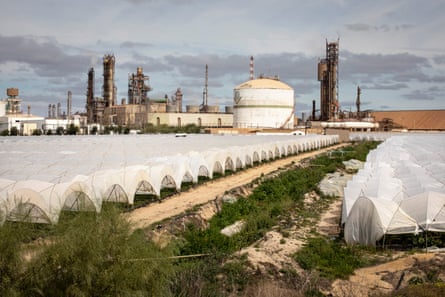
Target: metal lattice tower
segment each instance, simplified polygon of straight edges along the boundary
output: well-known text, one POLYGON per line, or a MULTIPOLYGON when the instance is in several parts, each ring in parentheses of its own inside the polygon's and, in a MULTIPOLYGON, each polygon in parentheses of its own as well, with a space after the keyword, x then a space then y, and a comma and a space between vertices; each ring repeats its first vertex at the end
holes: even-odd
POLYGON ((318 65, 318 79, 321 83, 320 88, 320 120, 324 121, 335 120, 338 118, 339 109, 338 92, 338 70, 339 42, 332 42, 328 43, 326 40, 326 59, 321 59, 318 65))

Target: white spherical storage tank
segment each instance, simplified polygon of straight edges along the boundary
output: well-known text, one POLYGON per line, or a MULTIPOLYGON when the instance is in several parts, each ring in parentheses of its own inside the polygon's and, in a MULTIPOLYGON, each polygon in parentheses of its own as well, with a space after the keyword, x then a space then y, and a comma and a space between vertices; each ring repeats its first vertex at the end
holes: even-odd
POLYGON ((239 85, 234 90, 234 97, 233 124, 234 128, 281 128, 292 129, 294 124, 294 91, 291 87, 277 79, 263 78, 259 78, 250 80, 239 85))

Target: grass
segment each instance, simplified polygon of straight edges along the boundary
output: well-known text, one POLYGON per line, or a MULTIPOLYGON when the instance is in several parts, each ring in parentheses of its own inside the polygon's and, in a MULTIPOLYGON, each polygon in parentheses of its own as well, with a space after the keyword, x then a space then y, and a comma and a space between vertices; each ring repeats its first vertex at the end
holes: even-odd
MULTIPOLYGON (((360 144, 351 148, 347 153, 326 155, 309 160, 309 167, 294 167, 275 175, 271 178, 264 176, 256 181, 257 185, 250 196, 245 199, 240 199, 231 204, 224 204, 221 211, 209 221, 209 227, 203 230, 192 225, 188 226, 179 245, 181 254, 208 253, 213 254, 217 262, 224 262, 228 260, 239 269, 243 269, 245 273, 238 273, 232 276, 247 278, 249 267, 245 262, 241 261, 237 266, 233 263, 237 261, 230 256, 235 252, 254 243, 264 236, 274 226, 283 226, 278 228, 287 236, 286 229, 292 227, 296 220, 298 226, 313 226, 322 211, 328 207, 330 203, 335 197, 326 196, 319 193, 320 198, 309 205, 304 204, 304 194, 313 191, 318 192, 318 184, 326 174, 343 167, 342 161, 357 157, 353 150, 358 146, 360 155, 363 151, 360 147, 365 146, 369 149, 377 145, 369 146, 369 144, 360 144), (220 233, 221 229, 243 219, 246 223, 246 227, 241 232, 230 237, 226 237, 220 233)), ((354 269, 368 264, 367 258, 361 256, 361 250, 351 247, 345 247, 339 242, 330 242, 320 238, 310 240, 310 244, 306 249, 307 253, 295 257, 306 264, 306 268, 318 271, 324 277, 331 279, 338 277, 344 278, 351 274, 354 269), (309 255, 317 253, 321 256, 318 259, 309 255), (331 261, 324 260, 329 257, 331 261)), ((247 285, 244 279, 236 280, 224 278, 221 287, 229 286, 234 290, 243 290, 247 285)), ((317 290, 311 288, 308 294, 312 296, 318 296, 317 290)), ((224 271, 218 271, 224 275, 224 271)), ((212 286, 211 281, 207 285, 212 286)))
MULTIPOLYGON (((296 223, 293 218, 300 216, 307 225, 314 222, 323 208, 327 207, 331 197, 323 197, 308 207, 303 202, 305 192, 317 191, 317 185, 326 173, 342 166, 341 161, 356 157, 350 152, 312 159, 310 168, 296 167, 278 174, 274 178, 262 177, 248 199, 240 199, 232 204, 224 204, 222 210, 209 221, 209 228, 201 229, 191 224, 166 250, 160 250, 144 239, 144 232, 140 230, 131 235, 127 223, 120 221, 121 216, 116 216, 122 209, 107 211, 111 205, 105 203, 101 213, 63 213, 59 224, 48 229, 18 231, 17 225, 7 224, 1 227, 0 246, 0 270, 1 274, 0 295, 7 296, 14 294, 18 296, 53 295, 79 296, 122 295, 137 294, 137 287, 151 296, 157 287, 166 296, 219 296, 238 295, 256 283, 256 276, 249 271, 249 264, 246 258, 233 258, 233 253, 256 242, 275 226, 281 226, 283 234, 296 223), (48 246, 43 246, 40 258, 25 264, 19 257, 20 246, 36 237, 53 236, 58 239, 48 246), (162 258, 168 255, 187 255, 200 253, 210 254, 204 258, 173 260, 169 262, 129 262, 128 259, 162 258), (231 237, 220 234, 221 229, 240 220, 247 222, 243 231, 231 237), (21 237, 14 236, 22 233, 21 237)), ((306 254, 303 258, 307 266, 319 270, 322 274, 343 276, 350 272, 348 265, 363 265, 362 260, 357 264, 353 256, 359 255, 359 251, 345 249, 338 243, 318 240, 311 243, 323 255, 330 256, 336 261, 324 263, 324 259, 315 259, 306 254), (329 266, 342 264, 341 259, 344 263, 339 272, 330 270, 329 266)), ((287 285, 301 281, 297 275, 287 273, 283 276, 287 285)), ((158 200, 152 196, 142 196, 136 198, 137 204, 158 200)), ((175 189, 166 189, 161 194, 161 199, 176 193, 175 189)), ((315 286, 306 289, 308 296, 319 296, 315 286)), ((269 269, 270 276, 279 278, 281 273, 269 269)), ((362 144, 351 149, 361 148, 362 144)))
POLYGON ((353 273, 355 269, 366 266, 370 264, 368 258, 364 256, 367 251, 363 248, 358 246, 347 246, 337 240, 332 240, 319 236, 317 237, 313 237, 308 239, 304 247, 294 255, 294 259, 298 262, 301 267, 306 270, 317 270, 321 276, 333 280, 337 278, 346 278, 353 273))

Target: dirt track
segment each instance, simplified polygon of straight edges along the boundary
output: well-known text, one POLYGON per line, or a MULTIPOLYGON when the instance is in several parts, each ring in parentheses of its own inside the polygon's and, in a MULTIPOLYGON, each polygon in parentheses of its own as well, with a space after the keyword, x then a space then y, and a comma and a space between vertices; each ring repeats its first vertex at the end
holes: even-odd
POLYGON ((294 162, 298 162, 305 158, 312 157, 321 153, 341 147, 347 144, 340 144, 315 151, 304 153, 275 161, 263 164, 259 166, 241 171, 227 177, 211 181, 182 193, 180 193, 162 201, 162 202, 149 205, 135 210, 130 213, 128 218, 135 228, 144 228, 154 223, 180 214, 196 205, 204 204, 214 199, 219 195, 230 189, 247 184, 262 174, 267 174, 294 162))

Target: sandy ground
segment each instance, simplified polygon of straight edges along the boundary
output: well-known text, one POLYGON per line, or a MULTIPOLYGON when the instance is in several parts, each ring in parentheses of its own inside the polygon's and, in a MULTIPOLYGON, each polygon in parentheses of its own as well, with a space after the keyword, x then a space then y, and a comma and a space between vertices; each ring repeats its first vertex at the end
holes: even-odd
POLYGON ((413 276, 419 275, 418 271, 414 268, 417 264, 422 263, 425 265, 430 265, 432 260, 443 261, 443 255, 432 253, 416 253, 416 254, 404 256, 401 258, 378 265, 359 269, 354 272, 354 275, 350 276, 348 280, 336 280, 332 285, 331 295, 340 297, 359 296, 369 296, 378 292, 383 293, 388 293, 394 291, 401 281, 405 285, 408 280, 413 276))
MULTIPOLYGON (((128 214, 130 220, 136 228, 143 228, 166 219, 177 216, 199 205, 199 218, 204 221, 209 219, 218 211, 214 203, 208 203, 215 201, 217 197, 221 197, 229 190, 248 184, 263 174, 266 175, 279 169, 293 162, 299 162, 304 159, 341 146, 339 145, 321 150, 302 154, 264 164, 250 169, 244 170, 230 176, 209 182, 173 196, 159 203, 155 203, 135 210, 128 214)), ((368 296, 378 292, 387 293, 396 289, 403 277, 405 285, 408 279, 414 275, 413 271, 418 263, 424 263, 428 265, 435 260, 440 263, 444 263, 445 255, 429 253, 428 254, 400 255, 399 258, 380 265, 359 269, 347 280, 336 280, 327 293, 337 297, 368 296)), ((295 227, 285 239, 280 232, 273 230, 268 232, 264 237, 254 244, 239 251, 238 254, 247 254, 249 261, 254 269, 258 269, 265 273, 272 268, 277 271, 281 269, 290 269, 301 270, 291 256, 302 247, 311 229, 295 227)), ((323 213, 315 226, 319 233, 332 237, 338 236, 339 232, 338 224, 341 214, 342 199, 339 198, 332 203, 327 211, 323 213)), ((308 200, 315 199, 309 196, 308 200)))
POLYGON ((160 221, 180 214, 192 208, 196 205, 201 205, 213 200, 218 196, 224 194, 227 190, 247 184, 262 174, 267 174, 294 162, 298 162, 305 158, 312 157, 323 152, 347 145, 345 144, 338 145, 316 151, 309 152, 267 163, 261 165, 256 167, 241 171, 227 177, 211 181, 182 193, 173 196, 158 203, 151 204, 145 207, 140 208, 133 211, 128 215, 129 221, 133 224, 135 228, 143 228, 160 221))

